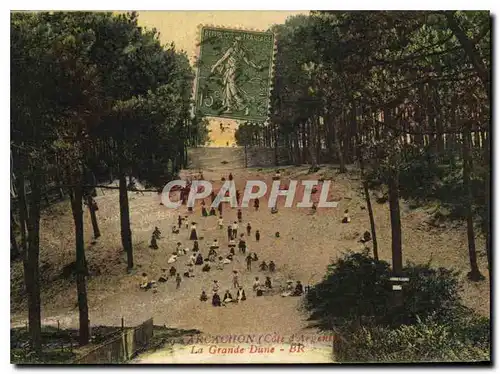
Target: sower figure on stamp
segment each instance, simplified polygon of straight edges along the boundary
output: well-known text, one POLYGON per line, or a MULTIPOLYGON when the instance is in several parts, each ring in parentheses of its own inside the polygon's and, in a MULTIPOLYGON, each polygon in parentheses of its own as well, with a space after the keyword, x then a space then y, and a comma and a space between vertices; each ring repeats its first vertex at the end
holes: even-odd
POLYGON ((247 96, 243 90, 237 85, 237 77, 242 63, 261 71, 261 67, 257 65, 249 59, 246 52, 241 45, 241 37, 236 37, 233 43, 224 54, 211 68, 211 73, 215 73, 217 71, 222 77, 223 90, 222 93, 222 105, 225 113, 229 113, 235 110, 243 110, 243 108, 248 115, 249 108, 245 103, 245 96, 247 96))

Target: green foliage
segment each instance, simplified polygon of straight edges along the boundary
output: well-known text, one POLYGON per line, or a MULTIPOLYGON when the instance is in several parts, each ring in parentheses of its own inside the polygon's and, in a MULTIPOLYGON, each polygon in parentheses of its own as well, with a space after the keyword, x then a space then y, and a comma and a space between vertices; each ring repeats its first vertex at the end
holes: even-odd
MULTIPOLYGON (((148 170, 140 176, 154 184, 159 183, 157 174, 169 162, 175 164, 177 169, 185 162, 185 146, 202 143, 206 137, 206 123, 199 118, 191 115, 191 94, 194 75, 185 52, 177 52, 173 45, 164 47, 160 44, 157 31, 144 29, 138 26, 136 13, 115 15, 102 12, 39 12, 35 13, 13 13, 11 22, 12 80, 12 125, 14 145, 32 160, 46 159, 41 165, 53 165, 63 170, 66 178, 71 178, 75 164, 80 162, 85 153, 85 165, 98 173, 97 165, 105 164, 107 168, 116 169, 118 159, 115 146, 118 139, 124 140, 127 168, 138 176, 138 170, 148 170), (102 142, 107 143, 111 153, 101 154, 98 146, 102 142), (84 144, 77 140, 82 131, 88 134, 84 144)), ((175 170, 171 170, 159 179, 171 176, 175 170)))
POLYGON ((452 362, 491 361, 489 330, 489 323, 487 319, 474 318, 462 319, 458 321, 437 323, 433 318, 428 318, 413 325, 403 325, 398 328, 393 329, 385 327, 362 327, 354 331, 341 331, 348 338, 337 346, 336 359, 342 362, 360 362, 364 363, 375 362, 391 363, 406 362, 410 363, 421 362, 452 362))
POLYGON ((423 265, 407 264, 403 272, 409 280, 403 287, 403 301, 401 306, 396 306, 390 278, 392 274, 389 264, 383 261, 376 261, 366 254, 356 253, 349 253, 328 266, 328 271, 323 281, 313 287, 306 295, 305 306, 316 326, 322 329, 335 331, 339 336, 334 348, 336 359, 341 362, 405 362, 440 361, 464 361, 489 360, 490 327, 488 318, 479 317, 469 309, 461 305, 459 295, 460 287, 457 273, 444 268, 432 269, 429 264, 423 265))
POLYGON ((328 266, 327 274, 322 282, 314 286, 306 296, 306 307, 311 313, 310 318, 319 326, 323 328, 330 328, 344 325, 356 320, 370 324, 390 325, 394 326, 415 323, 418 319, 433 316, 438 321, 444 321, 461 309, 458 293, 460 289, 456 273, 443 268, 435 269, 428 264, 424 266, 409 264, 403 270, 404 274, 409 277, 410 281, 404 285, 403 297, 404 301, 400 307, 392 306, 394 293, 390 279, 392 275, 389 264, 384 261, 377 261, 365 254, 357 253, 350 253, 328 266))

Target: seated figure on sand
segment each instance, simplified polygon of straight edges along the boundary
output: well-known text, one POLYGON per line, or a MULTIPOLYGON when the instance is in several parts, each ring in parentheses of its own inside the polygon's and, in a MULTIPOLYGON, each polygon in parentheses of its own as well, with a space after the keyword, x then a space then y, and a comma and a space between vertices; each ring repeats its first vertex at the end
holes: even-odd
POLYGON ((181 242, 177 242, 177 245, 176 250, 177 256, 181 256, 185 255, 185 250, 182 246, 181 242))
POLYGON ((150 288, 150 283, 149 281, 146 273, 142 273, 142 276, 140 284, 140 288, 144 290, 146 290, 150 288))
POLYGON ((210 256, 216 256, 217 254, 217 250, 216 252, 215 248, 211 247, 211 249, 210 249, 208 254, 210 258, 210 256))
POLYGON ((209 299, 208 298, 205 291, 203 290, 200 296, 200 301, 205 302, 209 299))
POLYGON ((228 291, 230 290, 226 290, 226 291, 223 298, 223 302, 225 303, 229 303, 233 301, 233 298, 230 292, 228 291))
POLYGON ((281 294, 282 297, 292 296, 292 295, 294 291, 293 285, 293 281, 288 279, 287 284, 285 291, 282 293, 281 294))
POLYGON ((304 292, 303 286, 300 281, 297 281, 294 292, 293 292, 292 296, 301 296, 304 292))
POLYGON ((210 263, 205 263, 205 264, 202 269, 203 272, 209 272, 211 268, 209 264, 210 263))
POLYGON ((196 261, 197 255, 198 254, 194 253, 190 256, 190 259, 189 264, 194 265, 196 264, 196 261))
POLYGON ((218 259, 216 267, 217 270, 223 270, 224 266, 224 261, 223 263, 224 258, 221 256, 219 256, 218 259))
POLYGON ((203 257, 201 253, 198 253, 196 258, 195 265, 203 265, 203 257))
POLYGON ((168 274, 166 273, 166 269, 163 268, 162 270, 161 268, 162 272, 158 280, 158 282, 162 283, 167 282, 168 278, 168 274))
POLYGON ((219 307, 221 306, 221 302, 220 297, 217 292, 214 292, 212 299, 212 305, 215 307, 219 307))
POLYGON ((174 234, 178 234, 179 232, 179 228, 175 225, 173 225, 172 228, 172 233, 174 234))
POLYGON ((260 277, 255 277, 255 279, 253 285, 253 290, 256 291, 261 285, 259 278, 260 277))
POLYGON ((272 285, 271 280, 269 276, 266 276, 265 284, 264 284, 266 288, 271 289, 272 289, 272 285))
POLYGON ((173 266, 172 266, 169 271, 170 276, 175 276, 177 272, 175 267, 173 266))
POLYGON ((176 253, 172 253, 167 262, 168 264, 172 264, 172 263, 176 262, 177 257, 178 257, 176 253))
POLYGON ((237 292, 237 302, 245 301, 246 299, 246 297, 245 292, 241 286, 240 286, 237 292))
POLYGON ((265 261, 261 261, 263 262, 259 265, 259 269, 262 271, 266 271, 268 270, 268 266, 265 261))
POLYGON ((347 208, 344 212, 344 218, 342 219, 342 223, 349 223, 351 222, 351 218, 350 218, 348 209, 347 208))
POLYGON ((233 257, 230 253, 223 261, 224 264, 229 264, 233 261, 233 257))
POLYGON ((280 180, 281 178, 281 173, 279 169, 277 170, 276 171, 272 179, 275 180, 280 180))
POLYGON ((276 266, 274 262, 274 261, 271 260, 269 263, 269 270, 270 272, 274 272, 276 270, 276 266))

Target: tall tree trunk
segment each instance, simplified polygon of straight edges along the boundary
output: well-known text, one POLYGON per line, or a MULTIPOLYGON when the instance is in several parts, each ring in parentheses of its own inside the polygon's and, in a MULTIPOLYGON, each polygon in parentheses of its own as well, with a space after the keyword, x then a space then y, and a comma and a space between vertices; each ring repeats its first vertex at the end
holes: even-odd
POLYGON ((365 177, 364 166, 364 161, 362 151, 358 146, 359 161, 360 165, 362 182, 369 216, 371 231, 373 246, 373 255, 375 260, 379 260, 378 251, 378 245, 377 241, 375 224, 373 212, 370 195, 369 193, 368 182, 365 177))
POLYGON ((21 235, 21 250, 25 253, 27 250, 27 238, 26 231, 27 215, 28 217, 27 210, 24 175, 21 173, 19 173, 16 179, 17 188, 18 194, 19 223, 21 235))
POLYGON ((10 234, 11 250, 10 255, 11 253, 11 259, 15 259, 19 257, 20 253, 20 252, 16 238, 15 231, 14 229, 17 225, 15 221, 14 216, 12 211, 11 209, 10 216, 10 234))
POLYGON ((245 168, 248 168, 248 158, 247 145, 245 142, 244 147, 244 156, 245 164, 245 168))
POLYGON ((309 141, 308 148, 311 167, 314 171, 317 167, 317 161, 315 151, 315 142, 316 138, 315 131, 315 121, 316 120, 312 119, 308 121, 309 123, 309 133, 308 137, 309 141))
POLYGON ((333 123, 332 121, 333 127, 333 133, 336 151, 340 166, 339 172, 342 173, 348 172, 347 171, 343 155, 339 137, 337 126, 338 123, 333 123))
POLYGON ((273 124, 274 142, 274 157, 275 165, 278 166, 279 164, 279 158, 278 139, 278 126, 275 124, 274 126, 273 124))
POLYGON ((299 165, 301 164, 300 159, 300 146, 298 132, 296 132, 293 134, 294 142, 294 147, 295 151, 294 158, 294 163, 295 165, 299 165))
POLYGON ((123 140, 118 141, 120 145, 119 156, 119 195, 120 211, 121 233, 121 237, 123 249, 127 254, 127 267, 130 271, 133 267, 133 259, 132 236, 130 225, 129 207, 126 176, 125 173, 123 147, 123 140))
POLYGON ((491 177, 490 164, 491 166, 490 159, 491 156, 490 151, 490 133, 483 133, 483 144, 484 160, 484 164, 486 168, 485 187, 485 197, 486 215, 485 219, 486 239, 486 251, 488 263, 488 268, 491 280, 492 267, 491 260, 491 239, 490 220, 491 208, 490 193, 491 195, 490 187, 491 177))
POLYGON ((388 187, 391 229, 392 257, 392 262, 394 275, 401 276, 403 267, 402 248, 402 241, 401 222, 399 200, 398 171, 392 171, 389 176, 388 187))
POLYGON ((93 202, 94 202, 92 197, 89 193, 86 198, 87 200, 87 204, 89 209, 94 236, 94 240, 100 237, 101 236, 97 219, 96 212, 93 202))
POLYGON ((79 311, 79 341, 80 345, 86 345, 89 341, 89 320, 86 283, 87 269, 85 255, 83 217, 83 209, 82 205, 83 199, 83 195, 82 180, 80 180, 77 186, 73 188, 72 199, 72 207, 75 230, 76 265, 76 273, 77 295, 79 311))
MULTIPOLYGON (((39 250, 40 205, 41 195, 41 167, 35 167, 30 178, 31 196, 28 216, 26 221, 27 225, 28 233, 25 270, 25 279, 28 298, 29 331, 31 340, 32 348, 39 356, 42 352, 41 331, 41 310, 40 287, 39 260, 39 250)), ((24 194, 24 190, 20 193, 24 194)))
POLYGON ((470 125, 464 126, 463 135, 463 180, 465 195, 464 203, 466 208, 467 222, 468 250, 471 270, 468 274, 469 280, 478 281, 484 278, 480 272, 478 267, 476 249, 475 243, 474 224, 472 206, 472 200, 473 198, 471 188, 471 180, 470 178, 472 166, 472 159, 470 151, 471 133, 470 125))

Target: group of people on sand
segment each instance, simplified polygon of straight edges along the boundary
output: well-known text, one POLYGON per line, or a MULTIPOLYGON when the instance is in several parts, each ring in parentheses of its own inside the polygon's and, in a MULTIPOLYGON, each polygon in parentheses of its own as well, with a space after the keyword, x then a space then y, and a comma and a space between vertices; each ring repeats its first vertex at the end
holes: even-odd
MULTIPOLYGON (((194 269, 199 265, 203 272, 209 272, 214 265, 219 270, 223 270, 224 266, 230 264, 235 260, 237 245, 239 253, 245 255, 244 259, 247 271, 252 271, 252 263, 260 261, 257 252, 249 252, 245 235, 249 237, 254 233, 256 242, 260 241, 261 234, 259 230, 253 230, 250 222, 243 226, 245 231, 239 233, 243 218, 243 212, 238 208, 236 221, 230 222, 227 226, 227 236, 229 252, 225 255, 220 253, 221 245, 216 238, 209 245, 208 256, 204 256, 200 251, 199 238, 196 222, 192 221, 190 227, 188 217, 179 215, 177 221, 177 225, 172 226, 172 233, 178 235, 184 224, 186 229, 190 229, 189 234, 189 240, 193 242, 193 248, 187 248, 179 241, 168 259, 167 263, 172 265, 169 270, 163 268, 161 274, 157 281, 148 279, 148 274, 144 273, 139 287, 144 290, 152 289, 156 293, 157 283, 164 283, 173 278, 176 285, 176 289, 180 288, 183 277, 188 278, 194 277, 194 269), (191 252, 186 264, 187 268, 183 273, 178 271, 173 264, 178 262, 181 257, 186 255, 191 252)), ((245 291, 240 283, 239 273, 234 269, 232 283, 236 293, 234 298, 230 291, 226 290, 221 298, 219 282, 215 280, 212 290, 212 306, 223 306, 233 302, 241 302, 246 300, 245 291)), ((252 288, 257 296, 262 296, 273 289, 271 275, 265 275, 265 279, 262 284, 260 278, 256 277, 252 288)), ((291 289, 290 283, 282 296, 300 296, 303 292, 303 288, 299 280, 296 287, 291 289)), ((277 265, 272 261, 261 261, 258 267, 260 271, 274 273, 277 265)), ((158 249, 158 241, 161 237, 161 231, 155 226, 151 239, 151 248, 158 249)), ((188 182, 186 186, 181 192, 181 200, 186 201, 192 184, 188 182)), ((204 200, 201 204, 202 216, 216 216, 213 208, 207 213, 204 200)), ((225 225, 222 213, 222 207, 220 207, 217 223, 218 228, 222 230, 225 225)), ((199 298, 202 302, 208 301, 208 295, 204 289, 199 298)), ((257 198, 254 203, 255 210, 259 209, 259 202, 257 198)), ((233 176, 230 172, 228 179, 233 181, 233 176)), ((275 235, 278 239, 281 235, 276 231, 275 235)), ((216 198, 213 194, 212 199, 216 198)))
MULTIPOLYGON (((225 306, 230 303, 239 303, 246 300, 246 295, 243 287, 238 284, 235 288, 237 289, 236 293, 236 297, 234 297, 229 290, 226 290, 222 298, 221 298, 219 294, 220 290, 220 286, 218 281, 214 279, 212 290, 212 306, 216 307, 225 306)), ((205 302, 208 300, 208 297, 205 290, 202 290, 200 297, 200 301, 205 302)))

